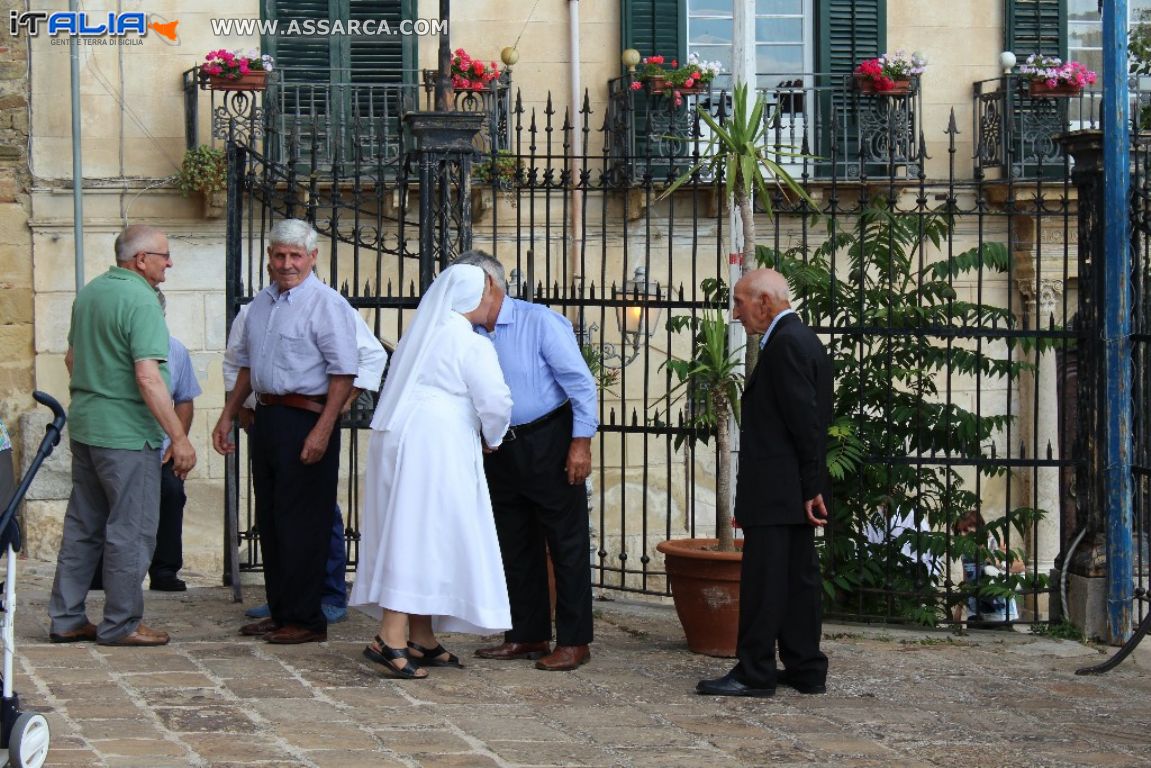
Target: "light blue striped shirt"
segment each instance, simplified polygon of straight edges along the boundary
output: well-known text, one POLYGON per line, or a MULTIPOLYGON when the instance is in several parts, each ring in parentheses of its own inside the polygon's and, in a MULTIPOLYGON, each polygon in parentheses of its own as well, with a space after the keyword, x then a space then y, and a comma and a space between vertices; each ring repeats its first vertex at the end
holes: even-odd
POLYGON ((280 395, 292 393, 307 395, 326 395, 331 375, 356 375, 358 362, 355 324, 345 298, 311 274, 292 290, 281 292, 274 281, 253 298, 234 361, 238 368, 250 368, 252 390, 257 393, 280 395))
POLYGON ((493 332, 489 334, 482 326, 476 326, 477 332, 488 336, 494 344, 505 379, 513 398, 512 425, 520 425, 534 421, 570 400, 573 408, 573 437, 593 437, 598 428, 597 410, 598 396, 595 382, 582 355, 570 321, 548 307, 505 296, 493 332))

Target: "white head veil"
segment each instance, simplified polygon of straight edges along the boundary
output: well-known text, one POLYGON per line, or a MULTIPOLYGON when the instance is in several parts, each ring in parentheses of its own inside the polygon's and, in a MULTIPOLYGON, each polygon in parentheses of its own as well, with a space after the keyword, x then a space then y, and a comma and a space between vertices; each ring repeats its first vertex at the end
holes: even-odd
POLYGON ((485 286, 485 273, 480 267, 459 264, 450 266, 439 274, 421 300, 412 324, 404 334, 396 348, 371 425, 374 430, 386 430, 392 427, 396 417, 404 413, 412 390, 424 368, 429 351, 433 349, 444 323, 455 313, 462 314, 470 312, 479 306, 485 286))

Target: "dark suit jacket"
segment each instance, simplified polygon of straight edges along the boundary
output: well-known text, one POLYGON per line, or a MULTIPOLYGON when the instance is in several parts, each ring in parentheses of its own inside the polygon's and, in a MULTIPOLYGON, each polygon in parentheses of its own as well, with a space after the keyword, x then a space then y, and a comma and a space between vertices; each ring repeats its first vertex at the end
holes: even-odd
POLYGON ((742 527, 794 524, 808 524, 803 503, 821 493, 830 506, 830 490, 826 468, 827 429, 832 419, 833 366, 820 340, 794 313, 780 319, 761 353, 756 367, 747 381, 741 404, 739 472, 736 489, 735 516, 742 527))

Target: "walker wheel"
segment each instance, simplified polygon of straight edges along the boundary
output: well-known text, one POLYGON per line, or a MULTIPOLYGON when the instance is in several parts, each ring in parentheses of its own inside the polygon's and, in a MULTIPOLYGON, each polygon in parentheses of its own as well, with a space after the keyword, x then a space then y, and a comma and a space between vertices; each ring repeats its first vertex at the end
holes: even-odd
POLYGON ((9 765, 13 768, 41 768, 45 763, 49 749, 50 735, 48 722, 42 715, 34 713, 23 713, 15 720, 9 739, 9 765))

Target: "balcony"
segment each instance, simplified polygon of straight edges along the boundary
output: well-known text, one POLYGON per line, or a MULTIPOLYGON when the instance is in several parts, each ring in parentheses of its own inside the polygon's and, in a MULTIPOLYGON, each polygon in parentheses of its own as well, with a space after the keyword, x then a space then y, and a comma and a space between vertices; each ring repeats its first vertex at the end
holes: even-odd
MULTIPOLYGON (((186 144, 190 148, 202 143, 221 144, 233 136, 280 165, 294 167, 301 173, 316 169, 344 179, 394 178, 405 152, 413 148, 413 139, 403 125, 402 116, 409 111, 433 109, 435 71, 421 71, 419 83, 358 82, 350 75, 341 82, 308 82, 293 78, 291 71, 270 73, 267 91, 220 92, 209 89, 195 68, 184 72, 186 144), (200 136, 200 109, 208 109, 210 135, 206 143, 200 136)), ((510 77, 506 74, 483 91, 454 91, 454 109, 486 113, 488 119, 476 140, 477 150, 485 154, 509 148, 510 77)))
MULTIPOLYGON (((858 91, 851 76, 807 73, 803 74, 759 75, 758 82, 776 85, 757 88, 766 100, 765 121, 765 146, 771 159, 786 167, 796 178, 864 181, 870 177, 914 179, 923 167, 922 144, 919 137, 922 111, 921 92, 917 78, 908 94, 865 94, 858 91)), ((690 167, 697 157, 706 156, 710 130, 695 114, 700 106, 722 123, 732 108, 729 93, 715 89, 686 96, 678 107, 671 98, 633 89, 631 76, 609 80, 609 100, 607 117, 608 149, 614 181, 623 185, 674 178, 690 167)))
POLYGON ((999 78, 974 83, 975 178, 996 178, 1022 180, 1064 175, 1068 161, 1058 141, 1060 135, 1069 131, 1099 128, 1102 91, 1086 89, 1073 96, 1033 96, 1029 94, 1027 78, 1016 75, 1006 75, 999 78))

